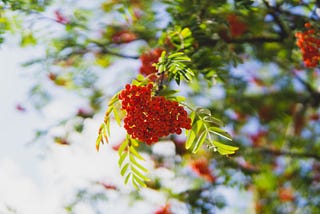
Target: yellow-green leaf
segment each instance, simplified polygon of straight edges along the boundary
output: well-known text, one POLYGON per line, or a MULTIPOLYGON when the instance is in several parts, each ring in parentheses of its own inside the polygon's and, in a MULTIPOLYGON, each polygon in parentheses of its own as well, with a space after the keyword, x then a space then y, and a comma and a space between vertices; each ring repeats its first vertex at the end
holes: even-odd
POLYGON ((99 132, 99 134, 96 141, 96 150, 99 151, 100 143, 102 139, 102 136, 99 132))
POLYGON ((121 155, 127 146, 128 144, 128 140, 126 139, 127 140, 123 141, 119 148, 118 153, 120 157, 121 155))
POLYGON ((130 172, 128 175, 127 173, 124 183, 127 184, 128 182, 128 181, 130 178, 132 174, 130 172))
POLYGON ((185 145, 187 150, 188 149, 191 148, 193 144, 195 139, 199 133, 199 132, 201 129, 203 125, 203 121, 201 120, 197 120, 192 126, 192 127, 187 138, 186 145, 185 145))
POLYGON ((144 175, 137 169, 135 167, 131 166, 131 170, 132 170, 134 176, 137 176, 143 180, 147 181, 148 180, 150 179, 148 178, 144 175))
POLYGON ((211 124, 209 125, 213 125, 219 127, 223 126, 222 120, 221 122, 219 119, 218 119, 210 115, 210 116, 208 115, 206 116, 204 116, 203 119, 205 122, 211 124))
POLYGON ((129 166, 129 163, 126 163, 123 168, 122 167, 120 174, 121 172, 121 174, 123 177, 126 172, 129 166))
POLYGON ((149 171, 138 162, 136 160, 134 157, 134 156, 131 155, 129 159, 130 159, 130 161, 133 165, 137 167, 141 170, 146 173, 149 171))
POLYGON ((239 148, 239 147, 229 145, 221 143, 217 141, 214 141, 212 142, 213 144, 216 148, 218 152, 222 155, 234 154, 239 148))
POLYGON ((145 160, 134 148, 133 146, 130 146, 129 149, 131 153, 139 159, 141 160, 145 160))
POLYGON ((210 132, 226 139, 230 141, 232 141, 232 138, 229 133, 228 133, 221 129, 217 127, 209 127, 208 131, 209 129, 209 133, 210 132))
POLYGON ((113 108, 113 113, 116 121, 119 126, 121 126, 121 121, 118 110, 115 108, 113 108))
POLYGON ((184 28, 181 32, 182 37, 185 38, 186 38, 192 35, 191 32, 189 28, 184 28))
POLYGON ((203 108, 197 108, 196 111, 197 114, 201 116, 211 116, 211 111, 209 109, 203 108))
POLYGON ((146 185, 143 180, 142 180, 134 174, 133 173, 133 177, 132 180, 135 187, 139 189, 139 186, 146 187, 146 185))
POLYGON ((129 153, 123 152, 125 153, 122 153, 119 159, 118 164, 120 167, 122 166, 123 162, 126 158, 128 154, 129 153))
POLYGON ((195 153, 200 149, 204 142, 206 138, 208 133, 206 131, 202 131, 202 132, 197 140, 194 144, 194 146, 192 150, 193 153, 195 153))
POLYGON ((186 146, 185 144, 186 149, 189 149, 192 145, 195 139, 196 135, 195 131, 192 129, 191 129, 188 134, 186 141, 186 146))

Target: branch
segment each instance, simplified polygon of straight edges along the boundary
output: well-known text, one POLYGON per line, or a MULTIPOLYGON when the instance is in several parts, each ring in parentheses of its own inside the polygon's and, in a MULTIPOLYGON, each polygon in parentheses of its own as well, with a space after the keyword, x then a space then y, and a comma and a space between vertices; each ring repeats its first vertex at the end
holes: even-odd
MULTIPOLYGON (((241 44, 242 43, 260 43, 258 44, 265 43, 269 43, 276 42, 278 43, 283 41, 284 39, 284 37, 271 37, 261 36, 258 36, 254 37, 247 37, 235 39, 229 38, 224 38, 223 40, 227 43, 241 44)), ((207 39, 204 41, 199 41, 199 45, 203 46, 207 46, 211 47, 216 45, 218 41, 219 40, 213 39, 207 39)))
POLYGON ((133 56, 127 55, 112 51, 105 47, 101 49, 103 50, 102 51, 101 53, 107 54, 123 58, 132 59, 139 59, 139 56, 133 56))
POLYGON ((284 25, 277 14, 277 13, 281 12, 278 9, 278 7, 271 7, 269 3, 265 0, 263 0, 263 2, 267 8, 270 12, 269 12, 272 16, 275 22, 279 27, 281 30, 280 37, 284 39, 285 38, 288 36, 288 32, 286 30, 284 25))
POLYGON ((263 153, 272 155, 277 156, 288 156, 298 158, 312 158, 318 160, 320 160, 320 155, 312 153, 304 152, 297 152, 285 150, 278 150, 270 148, 262 148, 257 151, 259 151, 263 153))
POLYGON ((100 42, 92 40, 90 40, 88 41, 94 44, 99 48, 100 48, 101 52, 101 53, 106 54, 107 54, 123 58, 132 59, 139 59, 139 56, 134 56, 123 54, 113 51, 106 47, 106 44, 104 44, 100 42))
POLYGON ((284 37, 267 37, 260 36, 256 37, 251 37, 235 39, 227 39, 226 42, 229 43, 259 43, 276 42, 282 42, 284 39, 284 37))
POLYGON ((300 77, 294 72, 293 73, 294 75, 297 80, 303 85, 304 85, 304 86, 310 95, 310 99, 312 100, 307 100, 310 102, 311 106, 316 107, 318 107, 320 104, 320 93, 314 89, 311 85, 300 77))

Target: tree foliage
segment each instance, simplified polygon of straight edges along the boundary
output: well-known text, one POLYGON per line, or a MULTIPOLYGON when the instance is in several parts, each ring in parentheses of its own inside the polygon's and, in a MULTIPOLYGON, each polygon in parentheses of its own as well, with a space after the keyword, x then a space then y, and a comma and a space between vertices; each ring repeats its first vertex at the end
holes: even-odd
MULTIPOLYGON (((144 160, 140 153, 153 157, 151 148, 128 134, 118 151, 120 168, 126 182, 130 179, 136 187, 142 186, 166 193, 169 199, 176 199, 186 203, 190 212, 212 212, 224 204, 205 195, 220 186, 238 187, 252 193, 257 213, 318 213, 320 204, 319 180, 320 172, 320 142, 319 41, 319 1, 253 1, 249 0, 229 1, 220 0, 214 1, 188 0, 167 1, 123 0, 102 1, 96 8, 74 7, 58 8, 49 17, 46 8, 57 7, 50 1, 0 1, 0 34, 2 43, 10 31, 21 36, 21 46, 46 44, 46 56, 26 62, 25 66, 42 65, 41 71, 35 71, 41 77, 31 91, 34 106, 40 109, 49 102, 52 95, 47 86, 49 84, 65 89, 66 93, 75 93, 87 101, 86 111, 80 108, 75 117, 67 118, 63 123, 77 119, 74 131, 82 132, 79 128, 85 120, 106 111, 104 122, 101 126, 96 144, 98 149, 101 142, 108 142, 112 132, 109 121, 116 120, 120 126, 126 112, 120 107, 119 94, 126 82, 141 87, 153 82, 152 96, 162 96, 169 100, 175 101, 187 109, 191 123, 191 129, 186 131, 182 146, 176 134, 169 135, 158 141, 171 139, 177 150, 174 158, 182 159, 161 167, 161 159, 153 158, 154 165, 174 171, 177 177, 187 176, 181 169, 187 168, 197 159, 204 157, 207 162, 192 166, 196 174, 189 173, 193 181, 192 188, 176 194, 157 178, 148 177, 146 167, 140 162, 144 160), (141 63, 153 73, 142 76, 137 68, 116 71, 124 78, 107 81, 108 85, 100 83, 108 79, 108 72, 122 63, 141 63), (30 22, 35 25, 41 20, 47 26, 55 26, 52 31, 24 26, 30 22), (162 50, 160 56, 154 49, 162 50), (23 17, 32 17, 25 22, 23 17), (43 37, 40 32, 45 32, 47 36, 43 37), (110 100, 108 107, 105 100, 110 100)), ((39 131, 38 138, 46 133, 39 131)))

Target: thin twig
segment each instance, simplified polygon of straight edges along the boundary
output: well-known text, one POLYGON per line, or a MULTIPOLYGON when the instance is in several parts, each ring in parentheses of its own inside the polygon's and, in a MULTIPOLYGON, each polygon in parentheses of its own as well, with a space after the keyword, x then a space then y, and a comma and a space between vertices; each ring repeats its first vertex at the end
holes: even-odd
POLYGON ((278 150, 270 148, 261 148, 257 151, 264 153, 273 155, 278 156, 288 156, 296 158, 313 158, 317 160, 320 160, 320 155, 312 153, 306 152, 297 152, 285 150, 278 150))

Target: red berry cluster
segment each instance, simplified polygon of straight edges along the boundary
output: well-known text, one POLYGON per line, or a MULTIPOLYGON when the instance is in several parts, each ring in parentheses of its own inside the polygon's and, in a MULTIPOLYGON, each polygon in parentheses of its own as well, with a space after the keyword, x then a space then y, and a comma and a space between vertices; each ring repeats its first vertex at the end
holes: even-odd
POLYGON ((129 43, 137 39, 137 35, 132 32, 128 30, 122 30, 120 31, 115 33, 111 36, 112 42, 116 44, 120 44, 129 43))
POLYGON ((231 36, 235 38, 236 37, 238 37, 244 34, 247 30, 247 24, 240 20, 238 16, 234 14, 229 14, 227 18, 229 24, 231 36))
POLYGON ((167 100, 162 96, 152 96, 151 93, 153 86, 151 83, 146 86, 136 86, 127 84, 124 90, 119 94, 119 98, 122 102, 122 109, 126 111, 126 116, 124 119, 124 127, 129 135, 130 135, 134 138, 146 143, 149 145, 158 141, 160 137, 164 137, 172 133, 181 134, 181 128, 191 129, 191 120, 182 106, 179 106, 178 102, 167 100))
MULTIPOLYGON (((157 72, 156 68, 153 65, 153 64, 158 62, 159 58, 160 57, 163 50, 164 49, 158 48, 155 49, 149 52, 145 53, 140 56, 140 59, 142 63, 142 65, 140 68, 140 73, 144 75, 145 76, 147 76, 151 74, 156 74, 157 72)), ((151 80, 154 80, 154 78, 151 78, 151 80)))
POLYGON ((303 60, 305 64, 306 67, 313 68, 317 66, 319 62, 320 58, 320 31, 317 30, 312 27, 310 23, 305 23, 305 27, 309 29, 303 32, 297 32, 295 35, 297 39, 297 45, 301 50, 303 56, 303 60))

